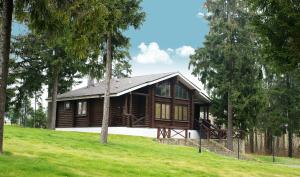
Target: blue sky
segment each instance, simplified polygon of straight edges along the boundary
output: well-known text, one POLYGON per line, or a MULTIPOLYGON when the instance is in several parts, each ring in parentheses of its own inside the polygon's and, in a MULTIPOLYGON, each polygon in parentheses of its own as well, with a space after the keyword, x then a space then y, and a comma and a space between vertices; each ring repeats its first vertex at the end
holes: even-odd
POLYGON ((197 14, 200 12, 204 12, 203 6, 204 0, 144 0, 142 6, 146 14, 146 19, 141 28, 137 30, 131 29, 127 32, 125 34, 131 38, 131 47, 130 52, 133 59, 132 62, 133 75, 138 75, 174 71, 179 71, 195 82, 197 82, 195 78, 190 75, 188 70, 189 54, 193 53, 194 49, 203 45, 204 37, 208 32, 209 29, 208 24, 202 17, 197 14))

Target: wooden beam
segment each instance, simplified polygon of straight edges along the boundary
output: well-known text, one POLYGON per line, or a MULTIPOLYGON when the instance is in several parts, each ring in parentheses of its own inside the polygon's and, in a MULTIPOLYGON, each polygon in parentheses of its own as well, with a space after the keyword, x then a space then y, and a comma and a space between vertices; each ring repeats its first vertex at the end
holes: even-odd
POLYGON ((161 129, 160 127, 158 128, 157 129, 157 139, 161 138, 160 137, 161 129))
POLYGON ((128 94, 126 94, 124 95, 125 99, 124 97, 123 113, 122 120, 122 125, 127 125, 126 116, 124 116, 128 114, 128 94))
POLYGON ((194 109, 195 111, 194 106, 194 90, 191 90, 190 93, 190 112, 189 121, 189 125, 190 129, 192 129, 194 124, 194 109))
POLYGON ((150 119, 151 117, 151 127, 155 127, 155 106, 154 93, 155 89, 154 91, 155 87, 153 86, 151 86, 149 87, 150 91, 150 97, 151 101, 150 99, 151 114, 150 119))
POLYGON ((171 99, 172 97, 171 101, 170 110, 171 108, 170 112, 170 116, 171 124, 172 126, 175 118, 175 110, 174 112, 175 108, 175 104, 174 106, 175 100, 175 93, 176 89, 175 91, 175 86, 177 82, 177 77, 175 77, 175 78, 171 80, 171 99))
POLYGON ((209 106, 207 106, 207 120, 209 120, 209 106))
POLYGON ((148 99, 149 101, 148 97, 148 95, 145 99, 145 122, 144 122, 146 125, 146 121, 147 122, 149 117, 148 114, 148 99))
POLYGON ((148 96, 148 94, 144 93, 133 92, 130 94, 143 96, 148 96))
POLYGON ((130 93, 130 100, 129 107, 130 105, 129 110, 129 114, 132 114, 132 93, 130 93))
POLYGON ((132 114, 132 94, 130 91, 130 100, 129 107, 130 105, 129 112, 130 116, 129 123, 129 127, 132 127, 132 116, 131 118, 132 114))

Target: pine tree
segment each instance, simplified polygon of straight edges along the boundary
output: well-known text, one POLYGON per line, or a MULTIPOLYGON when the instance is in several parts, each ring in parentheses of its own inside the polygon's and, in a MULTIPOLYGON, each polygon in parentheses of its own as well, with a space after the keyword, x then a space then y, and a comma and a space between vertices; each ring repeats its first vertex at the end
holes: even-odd
POLYGON ((140 0, 130 0, 126 1, 114 0, 107 2, 106 6, 109 12, 108 18, 108 22, 106 28, 106 64, 105 91, 104 95, 103 116, 101 134, 101 143, 106 144, 108 135, 108 129, 110 98, 110 82, 112 70, 112 59, 114 48, 117 48, 118 43, 113 43, 112 39, 118 36, 124 38, 121 32, 132 26, 135 28, 139 27, 143 21, 145 16, 145 13, 141 11, 140 0))
MULTIPOLYGON (((254 96, 261 86, 259 80, 261 73, 259 66, 256 62, 257 53, 255 49, 257 48, 256 37, 249 24, 250 16, 248 9, 244 1, 238 0, 223 1, 221 0, 207 0, 206 5, 208 12, 205 17, 209 21, 210 29, 204 43, 204 47, 197 49, 195 54, 191 56, 190 67, 192 67, 194 75, 199 77, 211 94, 213 106, 212 113, 221 119, 227 117, 227 147, 232 150, 233 148, 233 125, 238 129, 248 130, 248 129, 253 118, 252 111, 256 108, 252 105, 260 99, 254 96)), ((223 119, 216 122, 225 122, 223 119)))

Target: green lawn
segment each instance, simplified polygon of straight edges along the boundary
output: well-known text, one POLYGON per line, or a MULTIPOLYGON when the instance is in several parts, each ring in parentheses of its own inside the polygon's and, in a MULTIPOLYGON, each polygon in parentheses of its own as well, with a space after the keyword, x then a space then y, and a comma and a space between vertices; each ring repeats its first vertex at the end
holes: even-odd
MULTIPOLYGON (((232 158, 220 156, 207 152, 201 154, 197 153, 197 149, 189 147, 166 145, 159 144, 151 139, 140 137, 113 135, 109 136, 109 145, 101 145, 99 142, 99 134, 64 132, 60 132, 44 130, 5 126, 5 152, 4 156, 0 156, 0 176, 27 176, 31 177, 36 176, 42 177, 49 176, 151 176, 175 176, 179 177, 192 176, 275 176, 300 176, 300 167, 287 167, 287 160, 282 164, 273 164, 267 159, 262 158, 256 161, 240 161, 232 158)), ((298 159, 292 161, 297 164, 300 163, 298 159)))

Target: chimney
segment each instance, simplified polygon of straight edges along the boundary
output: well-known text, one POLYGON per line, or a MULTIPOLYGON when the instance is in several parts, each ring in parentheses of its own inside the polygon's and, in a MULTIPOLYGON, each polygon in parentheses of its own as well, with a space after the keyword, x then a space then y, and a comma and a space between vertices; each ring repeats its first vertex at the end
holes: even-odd
POLYGON ((88 78, 87 87, 91 87, 95 86, 94 79, 94 77, 93 79, 90 75, 88 78))

